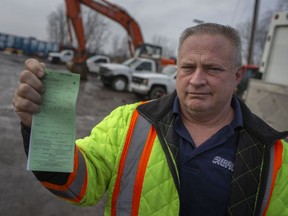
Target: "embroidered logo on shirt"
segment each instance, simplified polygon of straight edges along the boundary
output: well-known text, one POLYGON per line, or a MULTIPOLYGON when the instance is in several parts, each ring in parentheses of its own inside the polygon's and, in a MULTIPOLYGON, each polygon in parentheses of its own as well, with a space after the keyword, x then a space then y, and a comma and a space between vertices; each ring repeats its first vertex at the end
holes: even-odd
POLYGON ((225 159, 219 156, 215 156, 212 162, 213 163, 218 165, 231 171, 233 171, 234 162, 233 164, 232 162, 225 159))

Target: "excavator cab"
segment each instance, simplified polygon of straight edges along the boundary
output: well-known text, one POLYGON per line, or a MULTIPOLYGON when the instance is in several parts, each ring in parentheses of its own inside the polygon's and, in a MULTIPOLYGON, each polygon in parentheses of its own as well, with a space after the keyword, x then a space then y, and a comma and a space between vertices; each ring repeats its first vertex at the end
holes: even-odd
POLYGON ((162 48, 159 46, 154 45, 146 43, 144 43, 136 47, 134 55, 134 57, 140 57, 147 58, 156 59, 156 60, 161 58, 162 54, 162 48))
POLYGON ((134 57, 139 57, 152 59, 157 63, 158 69, 159 69, 164 66, 169 65, 175 65, 176 63, 176 59, 174 58, 163 58, 162 55, 162 47, 156 45, 145 43, 142 44, 136 47, 134 54, 134 57))

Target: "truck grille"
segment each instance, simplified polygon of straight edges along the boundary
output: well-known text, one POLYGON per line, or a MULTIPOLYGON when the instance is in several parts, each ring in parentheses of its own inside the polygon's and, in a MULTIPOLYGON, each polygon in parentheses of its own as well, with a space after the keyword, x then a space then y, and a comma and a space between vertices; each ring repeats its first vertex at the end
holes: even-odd
POLYGON ((109 72, 110 70, 108 68, 100 66, 99 73, 101 75, 103 75, 109 72))
POLYGON ((141 84, 142 83, 144 79, 142 78, 136 77, 132 77, 132 82, 139 84, 141 84))

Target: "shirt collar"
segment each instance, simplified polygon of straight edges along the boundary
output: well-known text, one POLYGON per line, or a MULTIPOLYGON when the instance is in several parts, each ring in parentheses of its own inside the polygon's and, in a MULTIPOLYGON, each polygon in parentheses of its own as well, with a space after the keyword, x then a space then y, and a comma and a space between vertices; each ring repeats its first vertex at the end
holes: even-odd
MULTIPOLYGON (((239 101, 238 101, 239 99, 234 96, 232 98, 231 105, 234 110, 234 117, 230 125, 231 125, 232 128, 235 129, 239 127, 243 127, 243 117, 239 101)), ((176 117, 180 117, 180 104, 178 96, 176 96, 173 104, 173 108, 172 112, 176 117)))
POLYGON ((178 96, 176 96, 174 100, 172 112, 173 114, 178 116, 179 114, 180 116, 180 104, 178 96))

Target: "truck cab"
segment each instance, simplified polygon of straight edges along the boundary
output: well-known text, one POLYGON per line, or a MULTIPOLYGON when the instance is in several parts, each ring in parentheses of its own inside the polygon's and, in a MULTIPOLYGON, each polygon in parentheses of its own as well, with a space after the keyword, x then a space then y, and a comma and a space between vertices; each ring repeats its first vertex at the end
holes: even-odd
POLYGON ((168 65, 164 67, 163 68, 161 72, 162 73, 135 73, 132 75, 131 90, 138 98, 143 99, 155 99, 160 97, 166 94, 170 93, 174 91, 176 87, 176 76, 177 74, 176 69, 176 65, 168 65))
POLYGON ((111 87, 115 90, 117 91, 121 91, 130 90, 129 86, 132 78, 132 74, 136 72, 142 73, 143 72, 155 73, 158 72, 157 68, 158 68, 157 64, 154 60, 150 59, 142 58, 131 58, 121 63, 123 64, 113 63, 101 64, 100 66, 100 70, 99 75, 100 73, 101 80, 104 86, 111 87))
POLYGON ((93 74, 99 75, 100 67, 101 64, 105 63, 109 63, 111 62, 110 57, 103 55, 96 55, 89 57, 86 61, 87 66, 88 68, 88 72, 92 73, 93 74))
POLYGON ((63 50, 60 52, 50 52, 48 55, 48 61, 53 64, 54 62, 54 64, 65 63, 72 61, 74 56, 74 52, 75 51, 71 50, 66 49, 68 50, 63 50))

